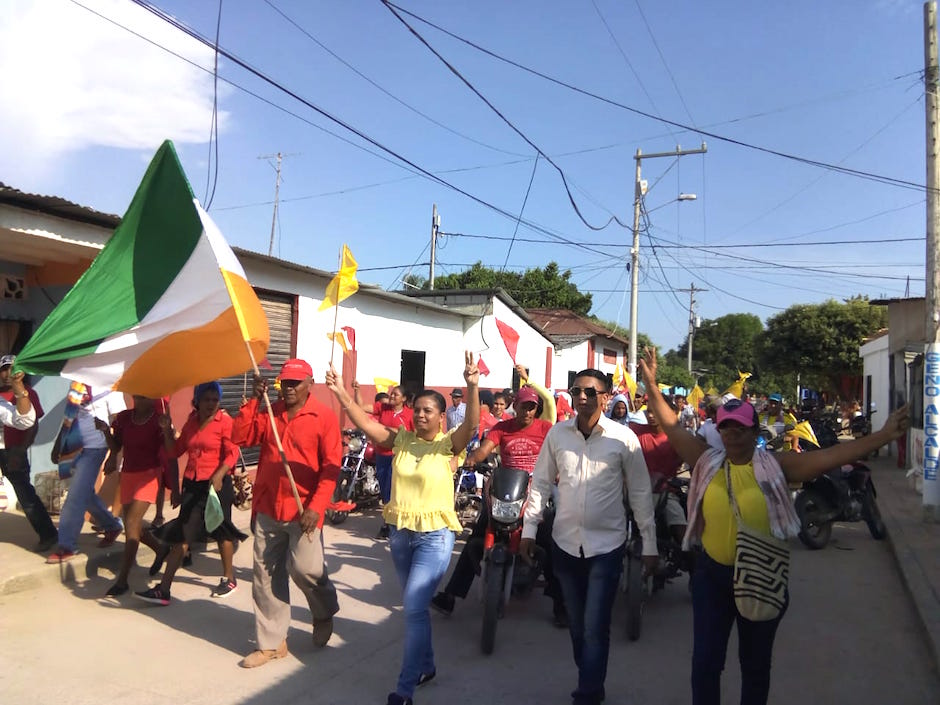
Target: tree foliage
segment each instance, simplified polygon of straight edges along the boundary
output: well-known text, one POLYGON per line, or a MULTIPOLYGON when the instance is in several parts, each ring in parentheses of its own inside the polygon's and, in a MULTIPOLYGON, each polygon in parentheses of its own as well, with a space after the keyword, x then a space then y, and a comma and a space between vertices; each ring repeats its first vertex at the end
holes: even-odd
MULTIPOLYGON (((586 315, 592 306, 592 296, 579 291, 576 285, 570 281, 571 270, 561 271, 557 263, 551 262, 544 268, 528 269, 523 273, 495 270, 485 266, 480 262, 476 262, 469 270, 436 278, 435 289, 485 289, 502 288, 507 291, 512 298, 524 308, 562 308, 570 310, 580 315, 586 315)), ((424 282, 423 288, 429 288, 428 282, 424 282)))
MULTIPOLYGON (((737 313, 706 320, 697 328, 693 341, 693 369, 699 370, 699 384, 704 388, 715 386, 721 392, 738 379, 738 372, 750 372, 758 378, 759 372, 758 355, 763 328, 760 318, 752 314, 737 313)), ((676 357, 681 359, 683 367, 687 366, 688 344, 688 339, 676 351, 676 357)))
POLYGON ((839 387, 839 378, 845 375, 861 375, 862 362, 858 355, 859 347, 865 339, 887 325, 887 313, 884 307, 869 305, 867 297, 854 297, 842 303, 834 300, 812 305, 795 305, 769 319, 761 348, 761 359, 771 373, 795 375, 801 373, 801 385, 835 392, 839 387))

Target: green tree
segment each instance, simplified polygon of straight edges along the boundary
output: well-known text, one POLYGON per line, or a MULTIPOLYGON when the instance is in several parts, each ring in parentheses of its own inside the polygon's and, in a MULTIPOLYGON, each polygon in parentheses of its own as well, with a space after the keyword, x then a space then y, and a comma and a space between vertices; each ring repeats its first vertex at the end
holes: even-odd
MULTIPOLYGON (((436 278, 435 289, 491 289, 499 287, 505 289, 523 308, 562 308, 570 310, 581 315, 586 315, 592 306, 592 296, 580 292, 575 284, 570 281, 571 270, 561 271, 557 263, 551 262, 544 268, 529 269, 522 273, 495 270, 485 266, 480 262, 476 262, 469 270, 436 278)), ((428 282, 422 288, 429 288, 428 282)))
POLYGON ((763 337, 760 354, 764 366, 773 374, 794 376, 799 372, 801 385, 834 392, 838 390, 840 377, 847 375, 861 375, 862 363, 857 352, 864 339, 887 325, 887 315, 884 307, 870 305, 867 298, 859 296, 841 302, 829 300, 821 304, 795 305, 768 319, 766 332, 763 337))
MULTIPOLYGON (((749 389, 760 375, 759 354, 763 325, 759 317, 749 314, 738 313, 704 321, 696 331, 693 341, 693 369, 702 371, 698 382, 704 389, 713 386, 722 391, 738 379, 738 372, 751 372, 753 376, 748 385, 749 389)), ((676 350, 676 355, 681 358, 683 366, 687 366, 688 344, 688 339, 676 350)))

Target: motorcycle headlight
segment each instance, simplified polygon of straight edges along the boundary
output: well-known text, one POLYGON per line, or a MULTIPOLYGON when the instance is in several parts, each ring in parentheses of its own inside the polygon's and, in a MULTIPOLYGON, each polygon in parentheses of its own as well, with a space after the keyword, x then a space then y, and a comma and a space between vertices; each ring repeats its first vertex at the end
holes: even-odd
POLYGON ((350 452, 357 453, 361 451, 363 446, 363 441, 360 437, 356 436, 351 436, 347 442, 347 446, 350 452))
POLYGON ((515 501, 506 501, 495 498, 492 498, 491 509, 491 515, 494 520, 505 522, 512 522, 518 519, 521 513, 524 499, 520 499, 515 501))

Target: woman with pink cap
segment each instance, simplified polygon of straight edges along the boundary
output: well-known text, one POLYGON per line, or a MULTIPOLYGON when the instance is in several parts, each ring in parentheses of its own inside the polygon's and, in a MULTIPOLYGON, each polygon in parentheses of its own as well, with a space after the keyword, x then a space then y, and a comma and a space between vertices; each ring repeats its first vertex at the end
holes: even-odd
POLYGON ((733 584, 739 521, 755 533, 783 540, 797 535, 801 525, 791 502, 788 483, 801 483, 870 453, 902 435, 910 424, 906 405, 892 412, 881 431, 860 439, 810 453, 771 453, 756 447, 759 430, 757 411, 748 402, 730 398, 717 410, 717 425, 724 449, 712 448, 701 439, 686 432, 671 412, 656 383, 656 349, 648 349, 639 364, 649 395, 649 405, 679 456, 693 468, 688 500, 689 518, 682 549, 701 546, 692 580, 693 614, 692 705, 717 705, 720 701, 720 683, 731 627, 737 625, 742 682, 741 705, 764 705, 769 695, 772 648, 777 628, 790 600, 785 591, 783 605, 776 617, 767 620, 749 619, 741 614, 736 603, 733 584))

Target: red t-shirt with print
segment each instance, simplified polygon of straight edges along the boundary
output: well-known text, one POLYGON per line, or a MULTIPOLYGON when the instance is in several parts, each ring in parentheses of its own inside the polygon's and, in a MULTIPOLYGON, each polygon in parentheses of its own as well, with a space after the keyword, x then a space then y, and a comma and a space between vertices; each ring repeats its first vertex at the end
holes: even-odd
MULTIPOLYGON (((379 402, 374 404, 373 413, 379 422, 385 426, 395 429, 402 427, 409 431, 414 431, 413 416, 413 409, 404 405, 400 411, 396 411, 392 405, 379 402)), ((392 456, 394 452, 391 448, 376 447, 376 454, 384 456, 392 456)))
POLYGON ((488 439, 494 441, 500 449, 501 466, 524 470, 531 474, 534 469, 538 455, 548 431, 551 427, 551 423, 542 419, 536 419, 527 427, 521 428, 517 419, 511 419, 496 424, 489 432, 488 439))

